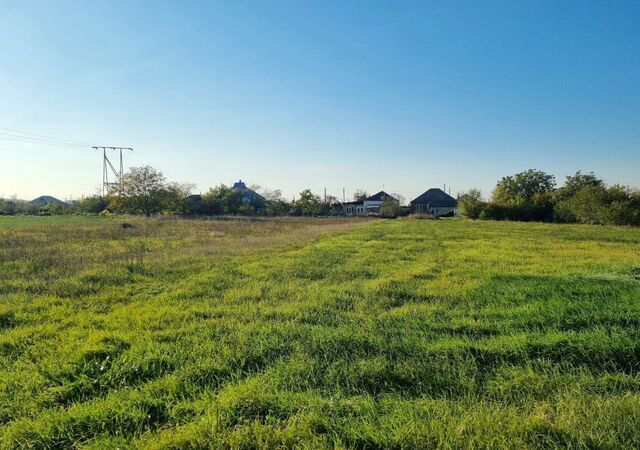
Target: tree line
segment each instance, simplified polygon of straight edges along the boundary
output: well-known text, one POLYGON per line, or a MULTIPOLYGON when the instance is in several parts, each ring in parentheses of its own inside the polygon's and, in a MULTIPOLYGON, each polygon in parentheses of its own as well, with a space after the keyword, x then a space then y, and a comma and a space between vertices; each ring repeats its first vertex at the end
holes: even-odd
POLYGON ((133 214, 149 216, 158 214, 191 215, 215 215, 274 216, 295 215, 306 216, 339 215, 342 211, 341 203, 333 196, 320 197, 308 189, 300 192, 297 199, 288 200, 283 197, 280 190, 264 190, 260 196, 255 196, 249 201, 243 201, 244 192, 223 184, 210 188, 205 194, 195 196, 191 194, 193 184, 167 182, 165 176, 159 171, 149 166, 131 168, 124 176, 119 186, 106 195, 94 195, 73 203, 68 207, 55 203, 36 205, 29 202, 0 199, 0 215, 28 214, 32 215, 87 214, 133 214))
MULTIPOLYGON (((299 193, 296 199, 286 200, 279 190, 263 190, 260 196, 256 196, 247 201, 243 197, 244 192, 223 184, 210 188, 206 193, 196 196, 190 195, 194 185, 167 182, 163 174, 149 166, 131 168, 124 176, 121 185, 107 195, 95 195, 73 203, 69 208, 59 204, 36 205, 26 202, 0 199, 0 215, 27 214, 139 214, 149 216, 157 214, 169 214, 189 216, 206 215, 281 216, 287 215, 316 216, 338 215, 342 213, 342 205, 335 196, 320 196, 307 189, 299 193)), ((531 169, 514 175, 504 177, 498 182, 489 199, 485 200, 479 190, 473 189, 458 195, 458 205, 462 215, 473 219, 532 221, 571 223, 630 225, 640 226, 640 195, 638 191, 615 184, 610 186, 592 172, 586 174, 579 171, 567 177, 563 185, 558 187, 554 176, 539 170, 531 169)), ((396 217, 407 213, 396 199, 388 197, 379 210, 382 217, 396 217)), ((356 191, 354 201, 361 201, 369 196, 365 191, 356 191)))
POLYGON ((539 170, 531 169, 511 176, 503 177, 497 184, 488 200, 483 200, 480 190, 472 189, 458 196, 458 203, 461 214, 472 219, 539 221, 569 223, 631 225, 640 226, 640 192, 617 184, 608 186, 604 180, 593 173, 583 173, 579 171, 573 175, 567 176, 563 185, 558 187, 554 176, 539 170))

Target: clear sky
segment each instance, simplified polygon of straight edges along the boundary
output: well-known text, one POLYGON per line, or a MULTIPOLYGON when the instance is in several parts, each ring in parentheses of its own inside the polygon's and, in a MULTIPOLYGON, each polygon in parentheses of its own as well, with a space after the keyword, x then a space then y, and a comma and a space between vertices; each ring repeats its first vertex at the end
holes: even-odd
POLYGON ((0 195, 29 199, 45 193, 63 198, 94 193, 101 180, 101 156, 87 146, 48 145, 10 140, 14 129, 96 145, 122 145, 136 148, 124 161, 127 166, 149 164, 163 171, 169 180, 197 183, 196 192, 238 180, 282 191, 289 196, 309 187, 320 194, 323 188, 340 197, 360 188, 372 193, 383 188, 412 198, 430 187, 446 185, 455 193, 476 186, 487 195, 500 177, 533 167, 552 173, 560 180, 579 169, 596 172, 608 181, 640 186, 640 1, 415 1, 199 1, 0 1, 0 133, 0 195))

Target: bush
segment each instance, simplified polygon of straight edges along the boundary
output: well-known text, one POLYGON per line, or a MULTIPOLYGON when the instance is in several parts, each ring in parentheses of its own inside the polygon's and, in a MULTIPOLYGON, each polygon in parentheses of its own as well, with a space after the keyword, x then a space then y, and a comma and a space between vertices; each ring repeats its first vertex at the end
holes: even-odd
POLYGON ((487 206, 486 202, 482 201, 480 191, 476 189, 472 189, 467 192, 458 196, 458 205, 462 215, 471 219, 479 219, 483 214, 483 212, 487 206))
POLYGON ((387 218, 395 218, 402 214, 402 209, 398 201, 391 197, 387 197, 384 201, 380 207, 380 216, 387 218))
POLYGON ((14 215, 16 212, 16 205, 15 201, 11 200, 8 200, 0 199, 0 215, 14 215))
POLYGON ((98 214, 105 210, 109 204, 109 198, 97 195, 95 196, 85 198, 78 202, 75 206, 76 211, 83 213, 94 214, 98 214))
POLYGON ((567 200, 563 200, 555 204, 554 210, 554 221, 562 223, 576 223, 577 219, 574 214, 569 201, 567 200))

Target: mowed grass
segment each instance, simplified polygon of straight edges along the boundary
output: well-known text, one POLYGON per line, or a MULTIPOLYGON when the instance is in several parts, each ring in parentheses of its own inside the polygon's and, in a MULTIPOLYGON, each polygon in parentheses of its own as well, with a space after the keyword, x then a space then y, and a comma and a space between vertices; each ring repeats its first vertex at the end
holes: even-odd
POLYGON ((640 448, 640 229, 467 221, 368 221, 333 219, 290 219, 251 221, 222 221, 56 217, 48 218, 0 218, 0 447, 5 448, 369 448, 640 448), (129 230, 120 226, 123 219, 135 225, 129 230))

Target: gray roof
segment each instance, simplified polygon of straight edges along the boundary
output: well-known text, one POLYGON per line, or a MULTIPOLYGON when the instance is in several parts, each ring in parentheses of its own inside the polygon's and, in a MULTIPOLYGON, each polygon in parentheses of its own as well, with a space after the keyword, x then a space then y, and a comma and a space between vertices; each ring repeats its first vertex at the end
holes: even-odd
POLYGON ((387 198, 391 198, 395 200, 392 196, 383 191, 381 191, 377 193, 367 198, 366 197, 366 201, 383 201, 387 198))
POLYGON ((431 188, 422 194, 412 201, 411 200, 411 204, 427 204, 431 207, 456 207, 457 203, 456 199, 452 197, 442 190, 438 188, 431 188))
POLYGON ((265 202, 267 200, 263 196, 252 190, 247 187, 245 183, 240 180, 234 184, 232 188, 243 192, 242 199, 243 203, 249 203, 253 201, 265 202))
POLYGON ((64 207, 70 207, 70 204, 51 196, 44 195, 30 201, 29 203, 33 204, 37 206, 42 206, 50 204, 60 205, 64 207))

